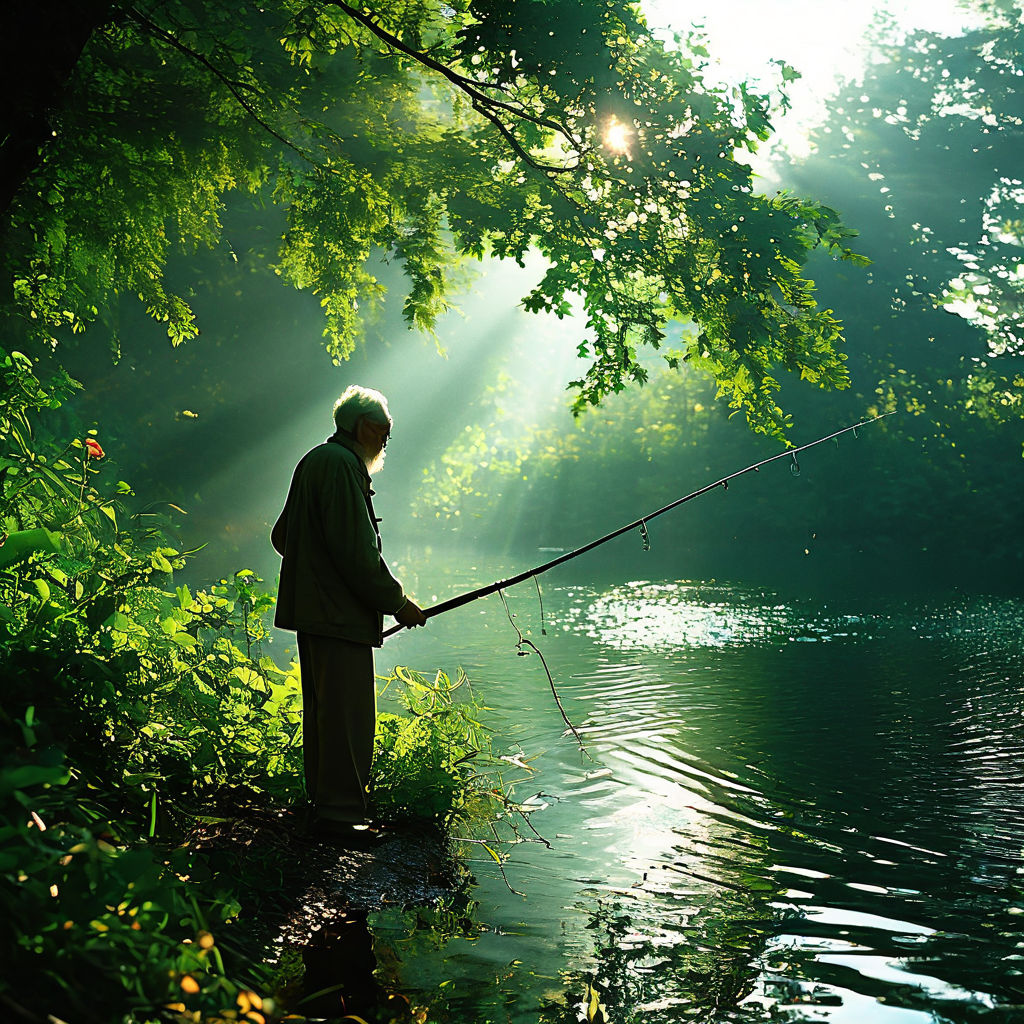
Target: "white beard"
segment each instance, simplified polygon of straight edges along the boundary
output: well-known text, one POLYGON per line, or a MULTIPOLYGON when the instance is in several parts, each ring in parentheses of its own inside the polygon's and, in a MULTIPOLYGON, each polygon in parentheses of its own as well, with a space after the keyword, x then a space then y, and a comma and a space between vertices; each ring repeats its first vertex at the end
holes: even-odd
POLYGON ((386 455, 386 451, 382 449, 376 456, 371 459, 364 458, 368 474, 372 476, 379 472, 383 468, 386 455))

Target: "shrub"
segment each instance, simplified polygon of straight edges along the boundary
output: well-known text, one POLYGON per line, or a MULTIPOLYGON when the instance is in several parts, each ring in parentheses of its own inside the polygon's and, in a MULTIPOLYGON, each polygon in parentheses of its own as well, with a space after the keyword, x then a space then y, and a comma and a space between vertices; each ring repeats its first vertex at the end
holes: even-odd
POLYGON ((259 1000, 225 971, 222 929, 238 912, 230 879, 219 879, 203 856, 179 843, 193 813, 230 790, 288 799, 298 794, 299 690, 295 666, 284 672, 261 652, 266 636, 260 615, 273 603, 247 570, 196 595, 172 582, 186 555, 169 541, 166 521, 150 510, 130 514, 124 503, 133 496, 128 484, 105 482, 102 447, 95 437, 61 442, 45 433, 43 413, 58 407, 77 385, 62 372, 43 384, 25 355, 0 353, 0 429, 6 453, 0 461, 0 693, 0 941, 6 954, 0 1001, 20 1013, 102 1021, 129 1010, 144 1016, 165 1003, 215 1013, 259 1000))
POLYGON ((493 804, 488 811, 501 809, 495 787, 484 772, 494 768, 490 735, 479 719, 483 708, 474 696, 464 673, 460 669, 454 680, 440 670, 432 680, 405 667, 396 667, 385 688, 396 682, 402 685, 397 697, 407 714, 378 713, 372 792, 372 814, 382 820, 430 821, 450 830, 483 810, 482 804, 493 804))

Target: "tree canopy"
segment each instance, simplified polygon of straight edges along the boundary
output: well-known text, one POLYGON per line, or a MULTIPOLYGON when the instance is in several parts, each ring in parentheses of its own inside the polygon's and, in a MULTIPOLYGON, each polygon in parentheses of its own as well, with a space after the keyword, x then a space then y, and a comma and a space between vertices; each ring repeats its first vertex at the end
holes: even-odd
MULTIPOLYGON (((855 458, 822 450, 805 458, 800 478, 760 493, 746 486, 743 499, 698 504, 657 528, 663 569, 668 548, 679 559, 679 573, 781 573, 846 579, 859 560, 873 578, 955 580, 981 586, 1020 585, 1024 498, 1019 473, 1024 409, 1021 244, 1020 129, 1024 44, 1018 22, 1020 3, 975 4, 983 19, 964 35, 878 27, 873 57, 857 80, 839 85, 822 122, 810 134, 810 151, 776 170, 781 178, 845 211, 860 229, 872 266, 865 272, 819 254, 807 264, 824 304, 842 306, 852 387, 829 396, 787 387, 781 402, 801 423, 840 425, 877 412, 899 413, 868 430, 855 458)), ((517 415, 526 385, 511 372, 476 399, 466 416, 469 423, 430 464, 415 506, 435 530, 438 519, 482 546, 518 541, 499 512, 508 494, 526 490, 537 515, 522 523, 523 535, 547 531, 545 543, 570 545, 677 497, 680 480, 699 480, 753 460, 751 440, 716 407, 703 380, 655 373, 644 391, 621 394, 553 443, 548 421, 524 424, 517 415), (629 478, 630 488, 613 494, 605 481, 629 478), (572 506, 571 522, 559 512, 572 506)))
MULTIPOLYGON (((398 262, 407 275, 406 320, 429 331, 449 301, 449 270, 459 258, 489 255, 521 261, 532 247, 545 254, 548 270, 523 304, 563 316, 581 304, 586 330, 568 339, 591 363, 575 385, 578 409, 647 376, 637 353, 662 344, 670 320, 693 321, 699 328, 682 349, 663 352, 671 364, 686 359, 715 377, 721 394, 759 430, 781 436, 787 420, 775 397, 783 370, 830 389, 847 385, 839 324, 830 310, 818 308, 801 268, 817 246, 858 263, 836 211, 810 199, 756 193, 749 166, 739 157, 771 133, 771 96, 709 84, 699 38, 663 40, 651 33, 636 5, 617 0, 396 2, 359 7, 336 0, 218 3, 178 0, 168 3, 93 5, 93 28, 57 99, 41 98, 50 132, 26 175, 16 125, 0 152, 4 180, 17 184, 4 226, 6 300, 22 330, 37 342, 54 342, 105 317, 116 345, 115 296, 135 293, 176 345, 199 333, 185 288, 172 288, 164 272, 172 252, 205 247, 232 250, 220 219, 229 193, 240 192, 281 209, 287 221, 279 238, 266 239, 263 253, 286 282, 320 296, 327 348, 338 359, 349 355, 382 289, 370 257, 398 262)), ((796 73, 780 64, 782 84, 796 73)))
POLYGON ((876 57, 861 80, 842 87, 831 106, 829 120, 812 135, 813 155, 785 171, 786 177, 843 205, 862 227, 874 266, 863 275, 837 276, 833 292, 849 295, 847 329, 861 382, 878 390, 889 407, 927 413, 941 431, 965 413, 1011 423, 1024 415, 1024 223, 1021 216, 1020 133, 1024 112, 1020 84, 1024 69, 1018 2, 999 0, 973 5, 984 21, 965 35, 951 37, 938 33, 888 34, 878 41, 876 57))

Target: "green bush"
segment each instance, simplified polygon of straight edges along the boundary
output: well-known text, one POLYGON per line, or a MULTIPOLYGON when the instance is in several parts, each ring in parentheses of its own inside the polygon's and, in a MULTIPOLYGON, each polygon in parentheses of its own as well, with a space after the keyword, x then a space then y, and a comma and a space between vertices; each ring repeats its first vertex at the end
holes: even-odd
POLYGON ((24 355, 0 353, 0 433, 5 454, 0 461, 0 752, 0 941, 6 957, 0 1001, 17 1012, 101 1021, 129 1012, 141 1020, 168 1003, 209 1015, 260 1001, 225 971, 223 929, 238 913, 232 878, 221 878, 205 858, 181 842, 197 811, 240 795, 284 801, 298 797, 300 767, 298 669, 282 670, 261 652, 267 638, 261 617, 273 602, 247 570, 196 595, 172 582, 186 555, 168 540, 167 521, 151 510, 129 513, 130 486, 106 479, 102 447, 94 436, 64 442, 46 434, 45 413, 60 406, 77 385, 62 372, 43 384, 24 355))
POLYGON ((501 785, 488 778, 496 764, 491 751, 490 732, 479 722, 483 708, 473 695, 466 676, 460 669, 454 681, 445 673, 439 670, 432 681, 420 673, 398 666, 384 688, 396 681, 402 685, 397 696, 406 714, 378 713, 371 797, 373 816, 384 821, 429 821, 450 831, 483 814, 488 820, 501 811, 503 797, 501 785))

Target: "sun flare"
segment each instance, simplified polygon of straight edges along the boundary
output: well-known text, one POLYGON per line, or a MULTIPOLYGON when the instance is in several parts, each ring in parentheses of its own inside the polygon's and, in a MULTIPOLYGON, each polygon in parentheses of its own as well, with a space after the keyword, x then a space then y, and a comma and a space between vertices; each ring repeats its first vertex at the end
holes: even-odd
POLYGON ((603 138, 604 146, 617 155, 624 155, 628 158, 630 154, 630 142, 634 133, 628 126, 619 121, 615 117, 611 117, 605 127, 603 138))

